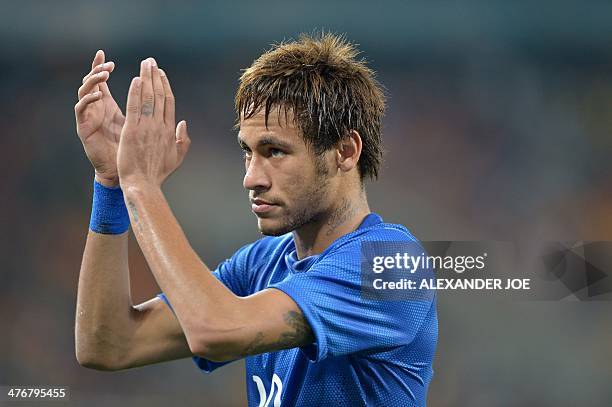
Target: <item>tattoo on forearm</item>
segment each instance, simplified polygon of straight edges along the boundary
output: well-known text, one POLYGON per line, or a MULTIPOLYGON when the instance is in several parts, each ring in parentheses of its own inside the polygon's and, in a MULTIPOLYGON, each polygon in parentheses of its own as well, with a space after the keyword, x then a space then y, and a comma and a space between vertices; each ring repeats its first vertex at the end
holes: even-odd
POLYGON ((139 218, 138 213, 136 206, 133 202, 128 200, 127 205, 127 206, 129 210, 132 215, 133 223, 140 231, 142 226, 139 222, 139 218))
POLYGON ((289 311, 284 315, 284 319, 290 329, 281 334, 279 344, 283 344, 295 346, 303 345, 313 340, 312 332, 309 325, 302 314, 302 313, 295 311, 289 311))
POLYGON ((287 325, 287 330, 281 334, 277 340, 270 342, 265 342, 263 332, 258 332, 253 339, 245 348, 241 356, 243 357, 256 354, 301 346, 305 345, 313 341, 314 337, 310 327, 301 313, 296 311, 289 311, 283 316, 284 320, 287 325))
POLYGON ((262 332, 258 332, 255 337, 245 348, 241 356, 243 357, 264 352, 266 349, 265 344, 263 340, 264 337, 262 332))

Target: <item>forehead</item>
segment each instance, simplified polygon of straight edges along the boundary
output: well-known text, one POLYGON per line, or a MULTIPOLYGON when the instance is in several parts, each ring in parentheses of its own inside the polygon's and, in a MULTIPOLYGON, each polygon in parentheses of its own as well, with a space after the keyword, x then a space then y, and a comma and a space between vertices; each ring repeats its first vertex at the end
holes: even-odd
POLYGON ((295 125, 293 113, 291 109, 286 110, 282 108, 279 111, 278 107, 272 107, 268 115, 267 126, 266 125, 264 109, 260 109, 257 113, 245 120, 241 116, 238 138, 248 144, 255 143, 260 139, 266 137, 273 136, 281 140, 286 143, 294 144, 299 143, 304 144, 299 128, 295 125))

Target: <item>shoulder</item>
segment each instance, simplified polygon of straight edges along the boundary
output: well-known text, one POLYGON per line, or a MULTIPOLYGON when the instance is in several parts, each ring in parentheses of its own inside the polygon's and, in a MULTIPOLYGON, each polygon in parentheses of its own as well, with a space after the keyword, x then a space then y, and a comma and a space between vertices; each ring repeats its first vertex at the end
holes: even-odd
POLYGON ((360 228, 338 239, 327 248, 315 262, 316 268, 324 267, 326 268, 331 267, 335 270, 339 269, 344 269, 352 273, 361 268, 361 263, 364 258, 368 258, 380 252, 392 251, 396 251, 401 248, 411 248, 411 251, 421 251, 420 241, 404 226, 399 224, 381 222, 366 227, 360 228))
POLYGON ((382 222, 365 229, 365 236, 362 237, 362 241, 395 241, 418 242, 418 239, 412 234, 410 230, 403 225, 391 223, 386 223, 382 222))
POLYGON ((271 237, 264 237, 253 242, 245 245, 236 250, 232 256, 219 264, 214 272, 222 282, 232 290, 236 295, 245 296, 252 294, 257 279, 260 278, 264 270, 270 270, 269 264, 273 264, 284 252, 287 246, 291 241, 291 235, 287 236, 271 237))
POLYGON ((246 265, 257 265, 263 261, 279 255, 283 252, 292 241, 292 237, 291 233, 280 236, 267 236, 245 245, 238 249, 233 256, 237 261, 246 265))
POLYGON ((411 242, 419 244, 418 239, 405 226, 398 224, 381 222, 364 228, 361 228, 344 236, 336 241, 327 249, 325 254, 331 254, 345 251, 358 250, 365 244, 371 242, 379 242, 383 243, 394 242, 398 242, 407 243, 411 242))

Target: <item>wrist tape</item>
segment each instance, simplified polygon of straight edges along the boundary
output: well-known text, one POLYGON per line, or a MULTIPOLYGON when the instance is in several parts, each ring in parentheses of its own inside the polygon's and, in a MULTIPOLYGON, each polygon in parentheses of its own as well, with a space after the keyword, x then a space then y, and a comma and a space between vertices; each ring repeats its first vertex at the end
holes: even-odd
POLYGON ((107 187, 94 180, 94 188, 92 208, 89 229, 95 232, 103 234, 121 234, 129 230, 130 222, 122 191, 120 187, 107 187))

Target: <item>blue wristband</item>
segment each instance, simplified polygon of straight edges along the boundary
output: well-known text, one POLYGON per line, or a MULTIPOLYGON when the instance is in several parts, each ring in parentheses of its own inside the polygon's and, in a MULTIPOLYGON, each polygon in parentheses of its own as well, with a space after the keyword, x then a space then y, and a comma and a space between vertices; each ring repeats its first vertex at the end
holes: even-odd
POLYGON ((129 230, 130 222, 122 191, 120 187, 106 187, 94 180, 94 188, 92 208, 89 229, 95 232, 103 234, 121 234, 129 230))

